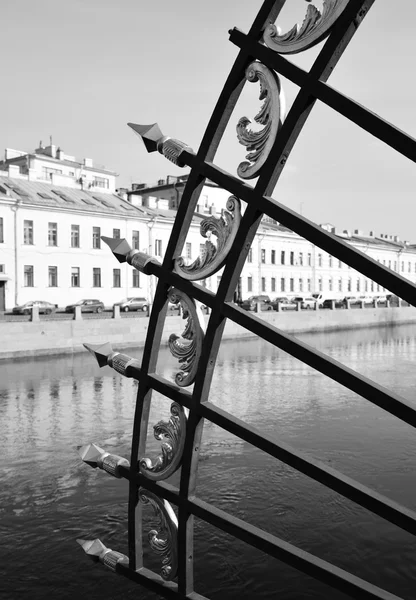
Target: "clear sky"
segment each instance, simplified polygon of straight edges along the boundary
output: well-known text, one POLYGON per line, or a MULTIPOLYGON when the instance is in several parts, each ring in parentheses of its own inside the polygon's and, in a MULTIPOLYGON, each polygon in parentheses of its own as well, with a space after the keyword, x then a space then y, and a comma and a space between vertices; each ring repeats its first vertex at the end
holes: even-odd
MULTIPOLYGON (((207 3, 187 0, 36 0, 3 0, 1 5, 2 29, 0 40, 2 89, 0 99, 0 147, 31 151, 42 141, 46 146, 50 137, 65 153, 93 159, 120 173, 119 186, 129 186, 133 182, 153 182, 170 174, 184 173, 158 154, 147 154, 139 138, 126 126, 126 122, 149 123, 157 121, 165 134, 182 140, 197 150, 212 110, 238 51, 228 40, 228 30, 235 26, 246 32, 261 4, 261 0, 211 0, 207 3)), ((394 234, 416 243, 415 165, 323 105, 317 103, 291 155, 284 173, 274 193, 275 198, 317 222, 329 222, 338 227, 394 234)), ((416 137, 415 45, 416 7, 414 0, 377 0, 329 80, 331 85, 416 137)), ((235 136, 235 125, 241 116, 254 117, 260 106, 257 84, 247 84, 216 157, 216 163, 234 174, 245 153, 235 136)), ((302 19, 307 7, 305 0, 288 0, 278 22, 284 31, 302 19)), ((308 68, 317 50, 289 58, 304 68, 308 68)), ((283 79, 288 107, 294 99, 297 87, 283 79)), ((313 0, 321 8, 322 0, 313 0)))

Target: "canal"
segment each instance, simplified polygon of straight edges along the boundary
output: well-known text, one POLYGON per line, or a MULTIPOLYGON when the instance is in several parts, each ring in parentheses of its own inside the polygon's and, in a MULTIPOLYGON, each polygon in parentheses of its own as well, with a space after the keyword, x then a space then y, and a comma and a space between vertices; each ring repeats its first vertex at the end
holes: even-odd
MULTIPOLYGON (((40 600, 48 597, 64 600, 78 597, 90 600, 153 599, 157 596, 89 561, 76 542, 76 538, 100 538, 107 546, 127 554, 127 482, 113 478, 80 462, 76 447, 94 441, 107 450, 129 458, 131 430, 137 384, 106 368, 100 370, 91 355, 80 355, 0 363, 0 435, 2 452, 0 498, 0 597, 4 600, 25 598, 40 600)), ((249 423, 287 443, 310 454, 406 506, 416 511, 416 435, 412 428, 263 341, 257 339, 224 343, 217 363, 211 395, 212 402, 249 423)), ((196 495, 211 503, 408 600, 413 599, 416 586, 416 544, 412 536, 209 423, 205 424, 196 495)), ((275 598, 282 600, 341 600, 347 597, 196 519, 195 538, 196 590, 215 600, 237 598, 241 600, 275 598)), ((415 403, 416 375, 416 325, 297 336, 415 403)), ((170 402, 155 394, 150 423, 168 418, 170 402)), ((172 379, 176 363, 166 350, 161 351, 158 372, 172 379)), ((148 455, 158 453, 158 443, 150 437, 148 455)), ((140 350, 129 354, 140 356, 140 350)))

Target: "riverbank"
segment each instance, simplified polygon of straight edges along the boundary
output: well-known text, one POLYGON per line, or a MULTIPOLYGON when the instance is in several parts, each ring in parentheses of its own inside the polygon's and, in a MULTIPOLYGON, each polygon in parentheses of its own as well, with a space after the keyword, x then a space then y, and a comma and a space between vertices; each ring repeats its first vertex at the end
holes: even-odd
MULTIPOLYGON (((34 356, 69 354, 85 351, 82 343, 100 343, 109 342, 117 349, 144 346, 148 325, 148 318, 126 319, 115 319, 93 319, 60 321, 0 322, 0 360, 34 356)), ((384 327, 416 322, 416 307, 403 307, 375 308, 340 310, 261 312, 261 318, 288 333, 320 332, 372 327, 384 327)), ((181 334, 185 322, 178 316, 170 316, 166 318, 163 339, 166 344, 171 333, 181 334)), ((233 339, 253 337, 252 333, 228 320, 225 329, 223 339, 233 339)))

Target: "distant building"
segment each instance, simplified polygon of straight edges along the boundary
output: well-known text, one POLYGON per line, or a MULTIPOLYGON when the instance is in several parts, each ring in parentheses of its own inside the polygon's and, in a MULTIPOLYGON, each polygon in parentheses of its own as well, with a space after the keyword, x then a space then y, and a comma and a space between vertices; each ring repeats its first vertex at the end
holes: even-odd
MULTIPOLYGON (((61 307, 84 298, 97 298, 109 307, 127 297, 146 297, 151 303, 156 287, 156 278, 142 275, 125 263, 120 265, 100 236, 126 238, 131 246, 163 260, 177 209, 180 204, 187 177, 169 177, 153 186, 134 184, 132 190, 119 189, 115 194, 116 174, 87 160, 78 163, 50 147, 37 149, 32 155, 6 149, 6 159, 0 163, 0 311, 31 300, 47 300, 61 307), (104 176, 108 183, 102 184, 97 178, 104 176), (53 167, 63 173, 52 172, 53 167)), ((322 292, 330 296, 360 295, 385 293, 383 288, 270 218, 265 218, 258 230, 240 277, 235 297, 241 299, 258 294, 267 294, 271 297, 305 295, 322 292)), ((327 223, 321 226, 408 279, 416 283, 416 247, 392 235, 340 230, 327 223)), ((186 262, 193 262, 203 253, 206 240, 200 233, 200 222, 206 218, 220 218, 230 193, 208 181, 203 187, 194 218, 186 238, 182 254, 186 262)), ((221 270, 201 283, 215 293, 221 279, 221 270)))
POLYGON ((106 169, 101 165, 95 164, 92 159, 87 158, 79 159, 64 153, 61 148, 52 144, 44 148, 41 141, 39 146, 32 153, 6 148, 4 156, 4 160, 0 161, 0 171, 6 171, 9 177, 14 178, 22 177, 31 181, 38 181, 47 182, 53 185, 95 191, 102 193, 115 193, 117 173, 106 169))

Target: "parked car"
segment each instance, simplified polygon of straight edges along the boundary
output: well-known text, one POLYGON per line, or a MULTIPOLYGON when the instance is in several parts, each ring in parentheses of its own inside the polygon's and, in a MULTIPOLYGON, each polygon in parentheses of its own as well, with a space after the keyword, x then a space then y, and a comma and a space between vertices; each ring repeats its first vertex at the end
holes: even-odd
POLYGON ((99 313, 104 310, 104 303, 96 299, 82 299, 75 303, 70 305, 66 306, 65 311, 67 313, 74 313, 76 305, 81 307, 81 312, 92 312, 99 313))
POLYGON ((274 310, 295 310, 296 308, 296 304, 286 297, 278 297, 271 301, 272 306, 274 310))
POLYGON ((369 296, 367 296, 363 295, 359 297, 359 301, 364 303, 364 305, 368 305, 373 304, 374 300, 373 297, 369 296))
POLYGON ((274 309, 271 303, 270 299, 268 295, 258 295, 256 296, 252 296, 245 300, 241 303, 241 307, 245 310, 250 311, 256 311, 258 302, 260 306, 261 311, 269 311, 274 309))
POLYGON ((148 300, 144 297, 133 297, 131 298, 127 298, 118 303, 120 307, 120 310, 125 312, 132 311, 139 311, 147 312, 149 304, 148 300))
POLYGON ((347 303, 345 299, 335 298, 326 298, 323 302, 321 306, 324 309, 328 308, 332 308, 332 303, 334 303, 334 308, 346 308, 347 303))
POLYGON ((22 305, 13 308, 13 314, 30 314, 33 307, 38 307, 39 314, 50 314, 56 310, 56 305, 50 303, 45 301, 29 301, 22 305))
POLYGON ((317 299, 312 296, 298 296, 293 298, 293 301, 296 305, 296 303, 300 303, 300 308, 303 309, 314 309, 316 304, 317 304, 317 299))
POLYGON ((361 303, 361 300, 356 296, 347 296, 343 299, 346 305, 348 300, 350 302, 348 303, 352 306, 353 305, 357 305, 361 303))

